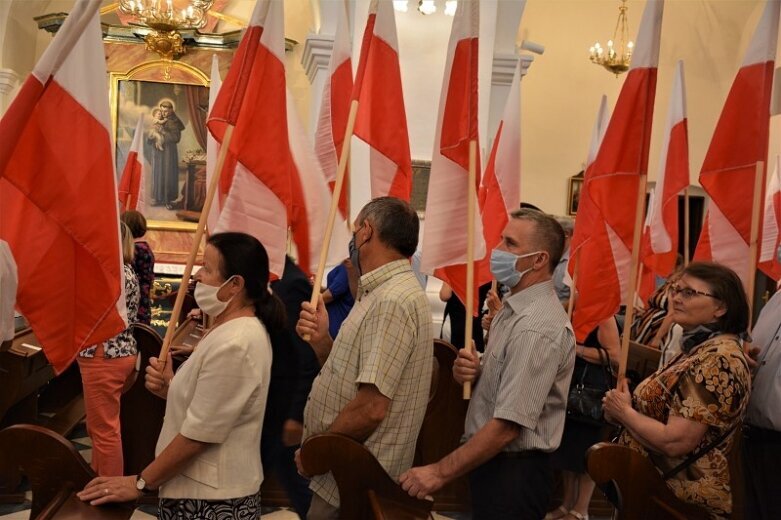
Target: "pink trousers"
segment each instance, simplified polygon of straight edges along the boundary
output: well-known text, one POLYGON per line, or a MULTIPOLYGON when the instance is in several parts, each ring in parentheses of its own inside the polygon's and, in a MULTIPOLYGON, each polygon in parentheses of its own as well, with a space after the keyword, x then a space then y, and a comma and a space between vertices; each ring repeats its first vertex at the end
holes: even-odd
POLYGON ((103 346, 99 345, 93 358, 77 357, 83 383, 87 429, 93 444, 91 466, 100 476, 116 476, 123 475, 123 458, 120 423, 120 397, 126 380, 134 369, 136 356, 109 359, 103 357, 103 346))

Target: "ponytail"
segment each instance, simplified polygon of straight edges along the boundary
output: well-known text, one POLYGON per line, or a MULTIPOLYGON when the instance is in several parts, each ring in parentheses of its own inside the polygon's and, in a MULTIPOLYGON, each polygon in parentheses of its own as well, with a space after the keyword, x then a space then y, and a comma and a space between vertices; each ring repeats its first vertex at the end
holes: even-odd
POLYGON ((286 320, 287 320, 285 308, 280 299, 274 294, 265 289, 259 298, 253 299, 256 317, 263 323, 271 337, 277 332, 285 329, 287 325, 286 320))

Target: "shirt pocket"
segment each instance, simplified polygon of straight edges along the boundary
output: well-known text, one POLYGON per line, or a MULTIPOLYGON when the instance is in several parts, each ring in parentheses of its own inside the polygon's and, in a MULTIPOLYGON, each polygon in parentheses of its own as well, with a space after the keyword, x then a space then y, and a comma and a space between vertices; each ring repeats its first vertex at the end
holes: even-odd
POLYGON ((190 463, 182 472, 183 476, 212 488, 219 488, 219 467, 216 462, 204 459, 203 457, 199 457, 190 463))

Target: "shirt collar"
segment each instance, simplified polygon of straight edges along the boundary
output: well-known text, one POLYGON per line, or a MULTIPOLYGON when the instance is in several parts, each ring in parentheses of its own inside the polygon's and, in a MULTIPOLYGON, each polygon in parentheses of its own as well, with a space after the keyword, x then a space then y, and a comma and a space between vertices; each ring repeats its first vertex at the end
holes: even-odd
POLYGON ((554 284, 552 280, 548 280, 533 285, 522 290, 514 295, 510 295, 505 298, 504 303, 515 313, 521 313, 527 306, 540 297, 548 293, 554 293, 554 284))
POLYGON ((409 259, 401 259, 392 261, 377 268, 372 271, 361 276, 358 289, 358 300, 367 295, 395 275, 412 270, 409 259))

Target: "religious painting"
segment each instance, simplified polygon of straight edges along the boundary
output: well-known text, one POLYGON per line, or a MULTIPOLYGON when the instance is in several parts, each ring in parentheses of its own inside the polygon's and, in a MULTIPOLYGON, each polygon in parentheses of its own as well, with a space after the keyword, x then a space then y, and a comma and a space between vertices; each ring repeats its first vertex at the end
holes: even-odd
POLYGON ((121 177, 127 161, 139 118, 143 119, 142 142, 146 174, 140 196, 140 208, 145 215, 151 229, 194 229, 199 219, 206 192, 206 143, 209 88, 204 84, 187 84, 134 79, 112 74, 112 105, 116 147, 115 152, 117 176, 121 177))
POLYGON ((581 192, 584 180, 584 174, 582 171, 574 176, 569 178, 569 184, 567 204, 567 214, 573 216, 577 214, 581 192))

